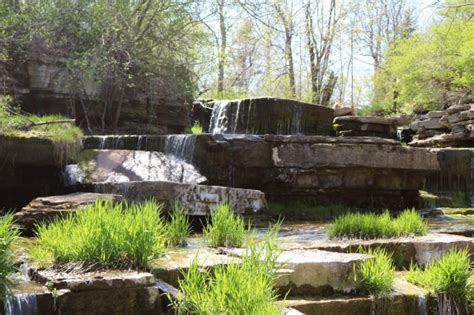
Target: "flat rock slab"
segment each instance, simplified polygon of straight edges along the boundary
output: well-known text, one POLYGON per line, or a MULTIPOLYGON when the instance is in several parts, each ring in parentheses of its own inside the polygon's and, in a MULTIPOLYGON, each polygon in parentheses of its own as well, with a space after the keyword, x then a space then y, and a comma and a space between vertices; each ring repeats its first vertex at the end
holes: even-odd
POLYGON ((224 265, 231 263, 240 263, 240 258, 217 253, 217 251, 205 247, 201 248, 187 249, 189 248, 178 249, 174 251, 170 250, 165 256, 156 260, 151 263, 151 273, 157 278, 175 287, 178 287, 178 279, 182 278, 182 273, 186 271, 195 260, 200 267, 210 270, 217 266, 224 265))
POLYGON ((99 182, 118 182, 141 181, 167 181, 197 184, 207 182, 206 178, 200 174, 194 166, 175 156, 160 152, 132 150, 84 150, 80 155, 78 164, 67 165, 65 169, 65 177, 66 185, 72 185, 99 182))
MULTIPOLYGON (((355 289, 354 272, 354 268, 359 264, 366 259, 371 259, 369 255, 331 252, 314 249, 295 249, 282 252, 277 261, 281 266, 286 272, 281 273, 277 281, 276 287, 282 292, 286 292, 291 289, 290 295, 308 294, 327 295, 333 294, 334 291, 343 292, 348 292, 355 289)), ((223 250, 233 255, 240 256, 245 253, 245 249, 232 249, 228 250, 223 250)))
POLYGON ((62 272, 54 270, 33 270, 32 272, 33 278, 41 283, 47 283, 57 290, 63 289, 67 289, 71 291, 87 291, 138 288, 154 286, 155 282, 154 276, 150 273, 129 271, 112 270, 91 272, 62 272))
POLYGON ((376 248, 381 247, 386 249, 393 253, 393 258, 394 262, 398 268, 408 268, 412 261, 424 266, 431 261, 440 257, 453 248, 457 248, 462 249, 467 248, 472 253, 474 253, 474 239, 467 237, 455 235, 436 233, 431 233, 425 236, 409 238, 384 239, 368 240, 342 240, 305 242, 304 244, 292 243, 282 244, 282 247, 288 250, 305 248, 317 249, 329 251, 346 253, 357 252, 359 247, 366 248, 376 248))
POLYGON ((166 209, 171 209, 175 202, 178 201, 187 209, 189 215, 202 216, 209 215, 215 207, 218 204, 228 200, 235 213, 255 213, 267 208, 267 203, 263 192, 255 190, 217 186, 198 185, 169 182, 145 182, 103 183, 97 183, 89 185, 89 188, 96 192, 104 193, 119 194, 129 201, 142 201, 152 198, 158 202, 163 203, 166 209))
POLYGON ((353 122, 363 124, 373 124, 390 125, 394 125, 393 121, 381 117, 371 116, 344 116, 340 117, 336 117, 333 122, 337 124, 348 122, 353 122))
POLYGON ((35 225, 55 219, 76 211, 82 207, 95 202, 97 200, 104 200, 119 201, 123 199, 120 195, 112 194, 105 194, 85 192, 72 193, 72 194, 43 197, 36 198, 18 212, 14 214, 15 223, 22 229, 22 233, 26 235, 32 234, 35 225))

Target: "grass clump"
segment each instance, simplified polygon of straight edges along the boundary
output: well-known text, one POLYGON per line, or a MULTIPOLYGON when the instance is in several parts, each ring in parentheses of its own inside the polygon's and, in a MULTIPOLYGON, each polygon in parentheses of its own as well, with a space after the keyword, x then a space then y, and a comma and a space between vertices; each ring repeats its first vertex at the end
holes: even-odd
MULTIPOLYGON (((438 310, 439 314, 468 314, 469 303, 474 297, 474 289, 473 284, 469 282, 470 277, 474 276, 471 266, 470 257, 469 253, 467 249, 451 249, 447 254, 433 261, 426 266, 424 270, 412 263, 406 277, 408 281, 427 289, 433 292, 438 298, 438 310)), ((471 303, 471 312, 473 310, 471 303)))
POLYGON ((363 213, 349 213, 336 218, 334 222, 329 228, 328 232, 329 238, 353 238, 364 239, 385 238, 420 235, 425 235, 428 230, 428 225, 414 209, 406 209, 396 218, 392 218, 387 210, 381 214, 363 213))
POLYGON ((275 271, 277 266, 277 259, 279 255, 275 240, 266 239, 261 244, 251 243, 240 262, 231 262, 225 265, 220 265, 211 270, 202 270, 195 261, 179 281, 179 292, 175 307, 178 314, 227 314, 231 315, 250 314, 262 315, 281 314, 283 310, 273 304, 278 296, 274 287, 276 279, 275 271))
POLYGON ((388 294, 392 291, 392 286, 395 270, 392 260, 392 255, 382 248, 370 249, 370 248, 366 251, 361 251, 364 253, 374 257, 363 261, 355 272, 355 278, 358 288, 363 291, 375 296, 380 296, 388 294))
POLYGON ((12 105, 11 97, 4 95, 0 97, 0 135, 3 135, 17 137, 34 137, 50 139, 55 143, 63 146, 66 144, 75 144, 80 143, 80 137, 82 136, 82 132, 80 128, 69 122, 38 125, 35 124, 56 121, 68 120, 68 118, 60 115, 47 115, 39 116, 23 112, 20 108, 12 105))
POLYGON ((47 266, 74 263, 86 266, 98 265, 102 267, 130 267, 145 268, 149 260, 162 254, 165 246, 166 228, 160 216, 160 207, 153 201, 148 201, 140 204, 114 203, 110 201, 96 201, 95 203, 76 213, 48 224, 44 224, 37 227, 37 246, 32 255, 33 259, 41 266, 47 266))
POLYGON ((203 133, 203 129, 200 123, 198 122, 200 121, 195 121, 193 125, 190 130, 193 135, 199 135, 203 133))
POLYGON ((192 230, 190 221, 185 208, 176 201, 173 210, 170 214, 170 221, 166 224, 167 238, 167 245, 170 246, 183 246, 183 247, 187 245, 186 238, 190 236, 192 230))
POLYGON ((233 212, 228 201, 226 201, 218 205, 217 205, 211 215, 211 219, 206 221, 206 225, 204 229, 204 236, 207 240, 209 247, 218 247, 222 246, 227 247, 241 247, 244 241, 245 235, 245 224, 243 219, 238 215, 233 212))
POLYGON ((10 288, 12 284, 9 277, 15 270, 15 257, 13 251, 13 246, 18 237, 18 230, 13 227, 13 217, 10 215, 6 215, 1 217, 0 218, 0 301, 4 301, 10 292, 10 288))

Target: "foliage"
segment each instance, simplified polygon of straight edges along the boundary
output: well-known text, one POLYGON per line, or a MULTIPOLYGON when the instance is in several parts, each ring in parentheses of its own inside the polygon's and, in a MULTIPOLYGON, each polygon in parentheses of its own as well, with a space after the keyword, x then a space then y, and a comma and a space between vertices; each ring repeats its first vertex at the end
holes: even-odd
POLYGON ((245 235, 245 224, 243 219, 238 215, 233 212, 228 201, 226 201, 216 206, 211 215, 211 220, 207 219, 206 222, 206 226, 204 229, 204 236, 207 240, 209 247, 217 247, 222 246, 229 247, 233 246, 238 247, 242 246, 245 235))
POLYGON ((392 291, 392 285, 394 277, 395 268, 392 261, 392 255, 382 248, 373 249, 369 248, 367 251, 361 251, 365 254, 373 256, 373 258, 364 260, 357 269, 355 273, 355 278, 358 288, 373 295, 378 296, 387 294, 392 291))
POLYGON ((116 203, 109 201, 97 201, 92 205, 88 206, 74 214, 70 214, 66 218, 54 221, 49 224, 43 224, 37 227, 37 248, 32 252, 32 256, 37 263, 42 266, 76 263, 86 265, 99 265, 105 267, 132 267, 145 268, 149 260, 162 254, 166 243, 166 228, 160 216, 160 208, 153 200, 138 204, 116 203))
POLYGON ((331 220, 336 217, 351 211, 347 206, 342 205, 318 206, 311 206, 300 202, 296 202, 292 204, 272 203, 269 204, 269 213, 273 216, 279 217, 280 216, 291 219, 300 220, 331 220))
POLYGON ((467 200, 465 193, 459 191, 454 193, 453 193, 451 197, 451 206, 454 208, 466 208, 470 206, 469 202, 467 200))
POLYGON ((277 266, 277 260, 280 253, 276 245, 275 233, 270 233, 261 243, 251 242, 240 262, 232 262, 228 264, 216 266, 213 270, 202 270, 195 261, 179 281, 180 291, 175 306, 177 314, 262 314, 281 314, 282 310, 273 304, 278 296, 274 288, 276 277, 275 271, 277 266))
MULTIPOLYGON (((426 266, 424 270, 413 264, 411 265, 406 277, 408 281, 425 288, 433 291, 439 298, 439 307, 453 307, 459 310, 467 307, 467 300, 474 298, 474 285, 469 283, 469 278, 474 276, 471 266, 470 255, 467 249, 451 249, 449 252, 440 258, 433 261, 426 266)), ((439 313, 446 314, 444 311, 439 313)), ((463 314, 458 311, 457 314, 463 314)))
POLYGON ((194 135, 199 135, 203 133, 203 129, 199 121, 195 121, 193 125, 190 129, 189 131, 194 135))
POLYGON ((186 239, 191 233, 191 224, 185 207, 184 207, 177 202, 176 201, 174 207, 170 215, 170 222, 166 224, 167 236, 167 246, 187 246, 186 239))
POLYGON ((15 258, 12 247, 17 239, 18 235, 18 230, 13 227, 13 215, 6 215, 0 218, 0 302, 5 300, 6 296, 10 293, 11 282, 8 276, 15 271, 14 262, 15 264, 15 258))
POLYGON ((73 124, 69 123, 53 124, 49 124, 27 128, 35 123, 56 121, 68 119, 60 115, 44 115, 46 116, 31 115, 23 112, 18 108, 11 105, 11 97, 3 95, 5 96, 0 96, 0 135, 3 135, 19 137, 37 137, 50 139, 57 144, 76 144, 80 142, 80 138, 82 134, 81 130, 73 124))
POLYGON ((359 238, 363 239, 384 238, 417 235, 425 235, 428 229, 428 225, 414 209, 406 209, 396 218, 392 218, 387 210, 381 215, 369 213, 364 214, 358 213, 349 213, 336 218, 334 222, 330 227, 327 234, 332 238, 359 238))
POLYGON ((386 60, 374 74, 375 92, 373 103, 382 105, 386 112, 400 112, 409 113, 423 109, 438 109, 444 105, 451 105, 457 100, 468 97, 474 88, 474 20, 456 15, 445 17, 442 22, 423 33, 418 33, 406 39, 399 40, 388 49, 386 60), (453 100, 452 95, 456 95, 453 100))

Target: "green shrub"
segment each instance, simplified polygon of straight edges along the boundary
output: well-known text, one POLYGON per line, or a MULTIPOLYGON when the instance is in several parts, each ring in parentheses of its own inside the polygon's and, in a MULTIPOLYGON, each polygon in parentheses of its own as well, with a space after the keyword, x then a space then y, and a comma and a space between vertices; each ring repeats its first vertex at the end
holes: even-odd
POLYGON ((48 224, 44 224, 37 227, 37 246, 31 256, 42 266, 71 263, 76 263, 86 265, 98 265, 106 267, 133 267, 144 268, 150 259, 162 254, 165 246, 166 228, 160 216, 160 207, 153 201, 148 201, 140 204, 114 203, 110 201, 96 201, 95 203, 76 213, 48 224))
POLYGON ((370 249, 361 252, 373 256, 373 259, 368 259, 362 262, 355 272, 355 278, 358 288, 364 292, 367 292, 373 295, 378 296, 387 294, 391 292, 395 269, 392 260, 392 255, 382 248, 370 249))
POLYGON ((329 227, 328 234, 330 238, 359 238, 364 239, 385 238, 406 236, 415 235, 425 235, 428 230, 428 225, 414 209, 406 209, 400 214, 398 218, 392 218, 387 210, 382 215, 369 213, 365 214, 357 213, 349 213, 336 218, 333 224, 329 227))
POLYGON ((10 215, 6 215, 0 218, 0 301, 4 301, 10 292, 11 282, 9 276, 15 271, 14 262, 15 264, 15 259, 12 247, 18 237, 18 230, 13 227, 13 217, 10 215))
POLYGON ((411 265, 406 277, 408 281, 427 289, 431 290, 438 298, 438 310, 440 314, 460 314, 467 313, 468 301, 472 299, 474 290, 473 285, 469 282, 469 278, 474 276, 474 274, 471 268, 470 255, 467 249, 451 249, 448 253, 428 264, 424 270, 413 264, 411 265), (451 311, 456 309, 456 313, 451 311))
POLYGON ((185 208, 176 201, 173 210, 170 214, 170 221, 166 224, 167 236, 167 246, 187 246, 186 239, 191 233, 191 224, 185 208))
POLYGON ((194 135, 199 135, 203 133, 203 129, 199 122, 200 121, 195 121, 192 127, 191 128, 191 133, 194 135))
POLYGON ((211 215, 211 220, 206 220, 206 226, 204 230, 204 236, 207 240, 209 247, 217 247, 221 246, 230 247, 234 246, 238 247, 242 246, 245 235, 245 223, 241 217, 233 212, 228 201, 226 201, 216 206, 211 215))
POLYGON ((254 314, 258 315, 277 314, 282 314, 282 310, 274 305, 277 298, 277 293, 274 289, 276 277, 275 273, 279 252, 276 248, 276 241, 270 237, 259 244, 252 242, 240 262, 234 262, 224 265, 220 265, 211 270, 202 270, 195 261, 179 281, 180 292, 174 306, 178 314, 254 314))

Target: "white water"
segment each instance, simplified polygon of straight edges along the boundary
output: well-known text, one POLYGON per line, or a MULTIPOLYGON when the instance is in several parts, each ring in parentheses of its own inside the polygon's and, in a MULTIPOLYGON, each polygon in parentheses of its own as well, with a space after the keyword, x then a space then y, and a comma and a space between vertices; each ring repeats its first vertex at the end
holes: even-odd
POLYGON ((210 121, 209 132, 213 134, 219 134, 226 133, 230 129, 231 119, 230 114, 232 109, 231 106, 232 102, 227 100, 219 101, 214 102, 213 108, 210 121))
POLYGON ((192 162, 196 138, 196 136, 192 135, 169 135, 164 138, 163 152, 166 154, 171 154, 177 158, 188 162, 192 162))
POLYGON ((17 294, 8 297, 5 306, 5 315, 34 315, 38 314, 38 311, 36 294, 17 294))
POLYGON ((426 298, 424 294, 422 293, 417 296, 417 302, 419 313, 419 315, 427 315, 427 307, 426 298))

